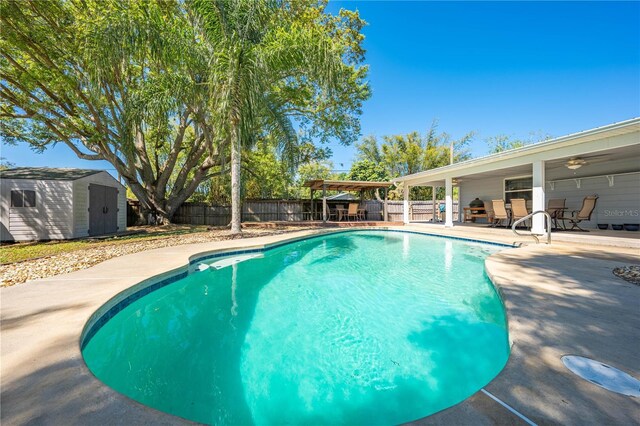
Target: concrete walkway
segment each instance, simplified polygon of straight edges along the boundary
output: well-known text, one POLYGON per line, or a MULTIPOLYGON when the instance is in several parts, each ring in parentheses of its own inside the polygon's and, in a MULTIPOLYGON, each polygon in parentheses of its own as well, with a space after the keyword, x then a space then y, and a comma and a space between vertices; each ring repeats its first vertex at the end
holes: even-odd
MULTIPOLYGON (((488 258, 485 263, 487 272, 501 291, 507 310, 512 351, 506 368, 484 389, 536 424, 589 425, 640 425, 640 400, 608 391, 578 377, 565 368, 560 358, 569 354, 584 356, 618 368, 637 378, 640 373, 640 287, 616 278, 611 271, 613 267, 640 263, 637 250, 551 245, 535 245, 521 248, 505 250, 488 258)), ((471 424, 476 425, 507 424, 527 424, 522 419, 502 407, 483 392, 479 392, 465 402, 415 423, 425 425, 471 424)))
MULTIPOLYGON (((485 389, 538 424, 640 424, 638 400, 611 393, 572 375, 561 364, 559 356, 570 353, 591 357, 621 369, 638 378, 638 343, 640 336, 640 320, 636 312, 639 307, 640 287, 622 281, 611 274, 611 267, 640 262, 637 250, 579 248, 557 245, 509 249, 493 256, 486 263, 487 271, 501 288, 508 310, 512 355, 504 371, 485 389)), ((190 257, 201 252, 263 246, 291 238, 332 231, 306 231, 293 234, 163 248, 112 259, 86 270, 0 289, 1 423, 5 425, 30 424, 176 424, 188 422, 143 406, 117 393, 101 383, 86 368, 79 349, 79 340, 84 326, 94 312, 108 300, 135 284, 163 273, 171 274, 184 269, 190 257)), ((480 392, 463 403, 418 422, 422 424, 518 424, 521 420, 485 394, 480 392)))
MULTIPOLYGON (((514 243, 532 244, 534 240, 530 235, 516 236, 510 228, 492 228, 485 224, 457 223, 451 228, 446 228, 443 223, 415 222, 410 224, 410 227, 432 233, 470 238, 476 238, 514 243)), ((573 231, 553 231, 551 235, 553 243, 579 245, 583 244, 607 247, 634 248, 640 253, 640 232, 591 229, 587 232, 573 231)), ((545 238, 540 238, 543 243, 545 238)), ((518 232, 527 232, 523 230, 518 232)))

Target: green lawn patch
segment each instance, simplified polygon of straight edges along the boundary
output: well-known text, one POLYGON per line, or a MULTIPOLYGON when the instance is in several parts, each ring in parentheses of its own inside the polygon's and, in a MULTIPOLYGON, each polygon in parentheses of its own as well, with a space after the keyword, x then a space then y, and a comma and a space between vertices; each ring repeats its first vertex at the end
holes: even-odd
POLYGON ((67 241, 57 241, 7 244, 0 247, 0 264, 8 264, 70 252, 108 245, 126 244, 137 242, 207 231, 207 226, 175 225, 167 225, 169 226, 129 228, 132 230, 138 230, 142 232, 128 235, 97 239, 93 238, 82 239, 67 241))

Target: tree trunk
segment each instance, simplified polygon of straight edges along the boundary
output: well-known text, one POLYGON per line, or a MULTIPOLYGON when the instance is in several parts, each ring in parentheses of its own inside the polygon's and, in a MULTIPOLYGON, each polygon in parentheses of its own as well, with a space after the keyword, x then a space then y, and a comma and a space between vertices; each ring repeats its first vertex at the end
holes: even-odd
POLYGON ((241 158, 239 141, 236 136, 231 142, 231 234, 241 234, 241 207, 240 186, 241 174, 240 163, 241 158))

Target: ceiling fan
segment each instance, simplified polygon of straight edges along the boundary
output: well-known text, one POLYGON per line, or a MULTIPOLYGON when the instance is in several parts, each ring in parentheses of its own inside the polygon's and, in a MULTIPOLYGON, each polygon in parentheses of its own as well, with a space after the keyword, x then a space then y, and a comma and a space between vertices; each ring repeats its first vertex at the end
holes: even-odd
POLYGON ((564 163, 565 167, 572 170, 576 170, 585 165, 595 163, 606 160, 606 158, 611 154, 601 154, 597 155, 593 155, 583 158, 579 157, 575 157, 571 158, 564 163), (604 157, 605 159, 599 159, 604 157))
POLYGON ((579 158, 573 158, 566 161, 565 165, 567 168, 572 170, 576 170, 583 166, 583 165, 587 164, 586 160, 579 158))

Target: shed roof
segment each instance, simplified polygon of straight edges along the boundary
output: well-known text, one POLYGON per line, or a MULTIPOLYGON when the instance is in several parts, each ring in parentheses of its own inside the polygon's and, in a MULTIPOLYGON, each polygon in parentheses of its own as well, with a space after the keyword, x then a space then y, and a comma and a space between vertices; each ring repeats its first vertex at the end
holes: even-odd
POLYGON ((11 179, 51 180, 75 180, 105 171, 103 170, 67 168, 30 167, 18 167, 0 171, 0 178, 11 179))
POLYGON ((382 182, 360 181, 349 181, 327 180, 323 180, 311 180, 304 183, 303 186, 308 187, 314 190, 322 190, 323 188, 327 190, 352 191, 367 189, 384 188, 388 188, 394 184, 391 182, 382 182))

